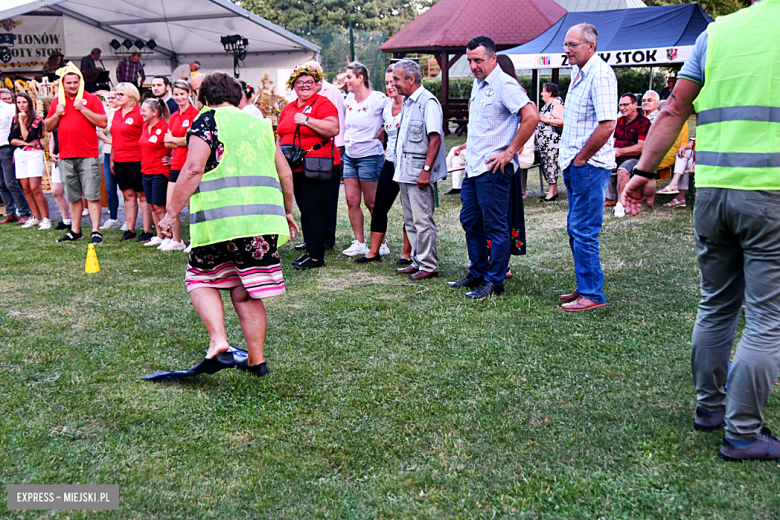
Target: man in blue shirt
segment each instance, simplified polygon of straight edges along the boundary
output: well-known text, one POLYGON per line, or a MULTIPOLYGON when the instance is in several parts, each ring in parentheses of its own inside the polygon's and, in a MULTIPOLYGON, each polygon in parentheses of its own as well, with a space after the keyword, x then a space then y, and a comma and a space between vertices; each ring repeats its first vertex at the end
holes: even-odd
POLYGON ((510 233, 508 219, 511 180, 519 166, 517 154, 533 133, 539 120, 538 111, 517 82, 498 67, 495 42, 487 36, 478 36, 467 44, 467 58, 475 78, 470 101, 467 148, 466 178, 461 189, 462 209, 460 217, 465 232, 469 256, 471 263, 468 274, 463 280, 448 283, 451 287, 466 287, 474 289, 465 295, 470 298, 480 299, 504 293, 503 282, 507 271, 510 252, 510 233))

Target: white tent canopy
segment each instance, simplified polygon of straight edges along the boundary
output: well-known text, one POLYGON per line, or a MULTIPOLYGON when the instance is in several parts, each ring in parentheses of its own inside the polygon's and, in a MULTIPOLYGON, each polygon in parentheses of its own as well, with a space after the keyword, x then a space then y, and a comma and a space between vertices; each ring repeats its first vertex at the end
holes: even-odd
MULTIPOLYGON (((248 39, 247 56, 241 67, 241 78, 256 86, 266 73, 276 87, 276 93, 285 94, 284 82, 296 65, 318 57, 319 47, 265 20, 226 0, 5 0, 0 3, 0 21, 27 15, 28 27, 33 21, 32 12, 59 12, 64 16, 63 40, 61 50, 68 59, 76 63, 94 47, 103 49, 102 61, 115 82, 114 68, 123 55, 114 52, 109 45, 110 40, 154 40, 157 46, 152 53, 145 47, 143 58, 147 78, 155 74, 169 75, 177 65, 199 60, 205 72, 216 70, 233 71, 233 56, 226 53, 220 41, 221 36, 238 34, 248 39)), ((24 23, 9 32, 15 32, 25 27, 24 23)), ((3 72, 11 71, 1 66, 3 72)))
POLYGON ((11 0, 0 12, 0 20, 23 14, 44 7, 49 7, 88 24, 123 38, 155 39, 158 52, 171 58, 225 53, 220 41, 222 35, 239 34, 249 39, 248 55, 276 52, 300 51, 319 52, 319 47, 225 0, 11 0))

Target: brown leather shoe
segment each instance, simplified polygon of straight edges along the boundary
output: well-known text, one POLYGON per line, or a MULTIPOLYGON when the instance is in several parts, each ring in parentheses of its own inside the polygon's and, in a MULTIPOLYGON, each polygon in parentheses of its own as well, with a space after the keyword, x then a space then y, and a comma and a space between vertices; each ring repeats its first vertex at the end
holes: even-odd
POLYGON ((429 272, 420 270, 416 273, 411 275, 410 278, 412 281, 421 280, 438 277, 439 272, 429 272))
POLYGON ((611 200, 607 199, 605 202, 604 207, 612 207, 616 206, 617 201, 615 200, 611 200))
POLYGON ((396 273, 399 274, 407 274, 411 275, 415 273, 419 270, 418 268, 413 266, 414 265, 411 265, 404 268, 402 268, 396 269, 396 273))
POLYGON ((564 295, 560 295, 559 297, 559 301, 566 303, 574 302, 576 300, 580 297, 580 293, 575 289, 572 293, 564 295))
POLYGON ((565 311, 572 312, 586 311, 600 309, 604 309, 608 307, 608 303, 597 303, 590 300, 581 296, 573 302, 568 303, 561 305, 561 309, 565 311))
POLYGON ((21 224, 25 224, 29 219, 29 217, 25 216, 23 216, 18 219, 17 223, 21 225, 21 224))
POLYGON ((17 222, 17 218, 16 217, 11 215, 7 215, 1 222, 0 220, 0 224, 4 224, 17 222))

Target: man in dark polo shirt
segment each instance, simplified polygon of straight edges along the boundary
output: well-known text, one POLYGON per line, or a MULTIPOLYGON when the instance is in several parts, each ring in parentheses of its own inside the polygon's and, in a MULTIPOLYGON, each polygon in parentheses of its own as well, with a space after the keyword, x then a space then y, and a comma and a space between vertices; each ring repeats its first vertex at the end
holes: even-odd
MULTIPOLYGON (((648 118, 638 113, 638 101, 635 95, 631 93, 626 93, 619 99, 619 109, 622 115, 617 120, 614 135, 614 140, 617 168, 617 193, 621 193, 622 189, 628 181, 629 175, 641 155, 646 137, 651 124, 648 118)), ((625 216, 625 210, 618 201, 615 207, 615 215, 619 217, 625 216)), ((616 200, 616 196, 608 198, 616 200)))

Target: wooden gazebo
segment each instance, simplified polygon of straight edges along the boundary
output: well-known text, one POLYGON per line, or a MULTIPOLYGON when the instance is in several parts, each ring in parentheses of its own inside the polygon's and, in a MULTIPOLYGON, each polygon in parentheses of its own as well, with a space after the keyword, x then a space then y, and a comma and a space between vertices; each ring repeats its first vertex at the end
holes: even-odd
POLYGON ((434 54, 442 72, 442 102, 445 121, 452 120, 462 123, 468 119, 468 100, 449 98, 449 68, 465 53, 467 42, 477 35, 486 35, 494 40, 499 51, 517 46, 536 38, 568 12, 553 0, 439 0, 436 4, 379 47, 383 52, 393 54, 394 58, 401 58, 410 53, 434 54))

